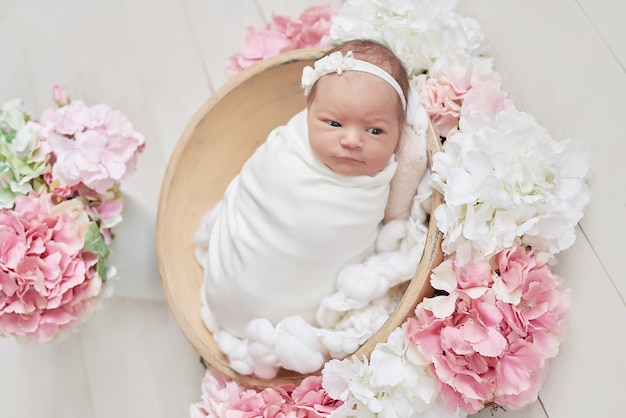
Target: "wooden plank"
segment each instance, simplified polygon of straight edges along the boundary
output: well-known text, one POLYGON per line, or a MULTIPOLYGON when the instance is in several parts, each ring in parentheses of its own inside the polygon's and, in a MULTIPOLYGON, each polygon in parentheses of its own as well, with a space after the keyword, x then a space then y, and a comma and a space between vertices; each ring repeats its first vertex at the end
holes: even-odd
POLYGON ((225 83, 228 79, 226 68, 228 58, 242 48, 247 27, 260 25, 264 23, 254 0, 231 1, 213 0, 182 0, 188 22, 194 37, 194 45, 202 60, 203 69, 210 80, 211 91, 215 91, 225 83))
POLYGON ((600 1, 594 0, 578 0, 576 3, 581 7, 593 26, 594 26, 613 53, 621 63, 622 68, 626 69, 626 44, 625 40, 626 35, 623 22, 624 17, 626 17, 626 3, 622 0, 604 0, 600 1))
POLYGON ((10 15, 13 9, 18 3, 19 0, 3 0, 0 4, 0 22, 1 22, 5 19, 10 19, 10 15))
POLYGON ((3 77, 2 95, 7 94, 6 87, 12 97, 2 97, 3 101, 16 96, 23 98, 32 114, 36 115, 54 104, 52 100, 52 88, 54 84, 81 85, 81 77, 77 70, 75 53, 68 47, 76 37, 71 27, 61 26, 55 31, 50 30, 50 23, 65 20, 63 8, 48 2, 34 5, 32 1, 20 3, 10 11, 10 15, 3 19, 3 27, 8 31, 6 39, 10 39, 14 42, 3 42, 2 72, 8 76, 18 75, 16 79, 3 77))
POLYGON ((551 361, 548 377, 540 395, 548 415, 552 417, 616 416, 617 411, 626 411, 626 399, 623 395, 623 377, 626 373, 626 364, 623 360, 623 354, 626 349, 626 333, 623 328, 626 321, 626 312, 623 301, 615 290, 593 249, 579 230, 579 238, 574 246, 560 257, 561 263, 553 270, 565 279, 566 285, 572 289, 572 301, 569 313, 569 327, 566 342, 562 345, 559 355, 551 361))
POLYGON ((11 338, 0 338, 0 356, 2 360, 0 403, 3 417, 38 418, 58 417, 71 418, 93 417, 94 413, 88 377, 83 367, 84 358, 79 339, 76 335, 71 335, 67 340, 58 343, 54 342, 47 344, 20 344, 11 338))
POLYGON ((202 60, 198 55, 193 36, 183 9, 179 3, 168 0, 137 0, 130 2, 122 2, 110 7, 110 12, 119 27, 125 28, 118 33, 120 44, 116 47, 124 51, 125 68, 133 73, 145 99, 146 110, 154 127, 165 161, 168 160, 174 146, 185 127, 190 117, 210 94, 206 75, 202 70, 202 60))
POLYGON ((182 334, 165 303, 118 298, 109 300, 84 328, 80 336, 85 358, 85 367, 92 392, 93 402, 96 413, 93 418, 128 417, 166 418, 187 416, 189 405, 200 400, 200 385, 204 371, 198 355, 182 334))
POLYGON ((0 103, 3 104, 14 98, 23 98, 27 111, 31 112, 34 110, 32 82, 32 74, 28 59, 28 49, 26 44, 27 40, 28 32, 24 31, 22 25, 24 12, 16 2, 9 4, 7 3, 0 11, 2 13, 0 23, 0 39, 9 40, 11 42, 3 42, 2 46, 3 62, 0 68, 0 79, 3 80, 0 84, 0 103))

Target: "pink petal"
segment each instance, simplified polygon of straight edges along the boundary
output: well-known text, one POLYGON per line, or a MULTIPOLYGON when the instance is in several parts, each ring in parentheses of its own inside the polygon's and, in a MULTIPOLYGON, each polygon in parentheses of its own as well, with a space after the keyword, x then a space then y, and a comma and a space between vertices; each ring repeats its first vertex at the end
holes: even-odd
POLYGON ((487 335, 485 339, 478 343, 474 345, 474 349, 483 356, 492 357, 500 356, 504 351, 507 344, 507 340, 496 330, 490 327, 487 331, 487 335))

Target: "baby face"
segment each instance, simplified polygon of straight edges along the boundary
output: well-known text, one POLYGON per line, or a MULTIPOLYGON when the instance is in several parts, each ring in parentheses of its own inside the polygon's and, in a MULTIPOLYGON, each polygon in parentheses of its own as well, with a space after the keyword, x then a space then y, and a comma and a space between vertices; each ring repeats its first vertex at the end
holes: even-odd
POLYGON ((339 174, 350 176, 364 175, 373 176, 385 168, 396 148, 401 131, 401 109, 397 93, 387 82, 373 75, 354 71, 345 71, 342 75, 330 74, 319 79, 316 86, 315 95, 308 107, 308 128, 310 145, 316 157, 333 171, 339 174))

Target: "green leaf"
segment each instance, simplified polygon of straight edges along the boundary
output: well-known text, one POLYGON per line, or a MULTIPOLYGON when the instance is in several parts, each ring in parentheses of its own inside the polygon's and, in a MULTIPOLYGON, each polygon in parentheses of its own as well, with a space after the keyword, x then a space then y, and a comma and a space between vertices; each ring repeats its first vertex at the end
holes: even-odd
POLYGON ((106 282, 107 280, 106 268, 105 261, 104 257, 100 256, 98 256, 98 261, 96 267, 97 273, 100 277, 103 282, 106 282))
POLYGON ((110 250, 106 244, 104 238, 99 229, 97 223, 91 222, 85 235, 84 246, 84 250, 91 252, 99 256, 96 266, 97 273, 104 283, 107 279, 105 261, 108 256, 109 256, 110 250))
POLYGON ((109 256, 110 250, 106 244, 104 238, 99 229, 98 225, 93 221, 89 226, 85 236, 84 245, 85 250, 96 254, 104 260, 109 256))

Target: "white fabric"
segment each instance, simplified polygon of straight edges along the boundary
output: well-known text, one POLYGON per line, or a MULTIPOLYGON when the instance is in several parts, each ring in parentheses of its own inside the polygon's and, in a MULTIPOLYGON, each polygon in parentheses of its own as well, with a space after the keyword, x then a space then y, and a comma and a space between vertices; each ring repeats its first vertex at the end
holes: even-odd
MULTIPOLYGON (((253 374, 261 378, 273 378, 281 367, 304 374, 317 371, 331 358, 345 358, 375 334, 386 321, 402 296, 402 292, 397 285, 410 279, 414 274, 422 254, 427 236, 427 220, 429 212, 431 190, 426 175, 417 189, 409 219, 404 221, 396 220, 385 224, 380 231, 376 244, 379 253, 372 254, 364 263, 348 265, 338 273, 336 292, 323 298, 317 311, 317 327, 295 315, 285 318, 275 325, 264 319, 255 319, 247 325, 245 338, 237 337, 219 327, 208 308, 202 291, 202 318, 211 331, 220 350, 225 353, 233 370, 245 375, 253 374)), ((205 215, 202 224, 195 236, 198 260, 204 259, 212 226, 219 207, 205 215)))
POLYGON ((254 319, 265 318, 275 325, 283 318, 296 315, 312 323, 321 299, 334 291, 337 274, 346 265, 363 262, 373 251, 389 192, 389 184, 397 166, 393 160, 376 176, 343 176, 335 173, 315 158, 307 140, 306 110, 296 115, 285 125, 274 130, 246 163, 226 191, 223 206, 216 215, 203 265, 205 269, 204 286, 206 301, 217 323, 235 336, 244 337, 247 324, 254 319))
MULTIPOLYGON (((276 323, 260 318, 253 319, 246 327, 244 337, 238 337, 221 328, 207 307, 206 292, 201 291, 202 305, 202 317, 207 327, 212 331, 219 349, 227 356, 230 366, 240 374, 248 375, 252 374, 262 378, 273 378, 281 368, 292 370, 305 374, 317 371, 331 358, 343 358, 351 354, 377 332, 395 308, 402 295, 401 288, 397 285, 410 279, 414 274, 422 255, 427 235, 427 222, 430 209, 431 190, 427 173, 413 192, 411 211, 407 219, 389 221, 380 229, 376 243, 377 252, 371 255, 362 263, 350 264, 339 270, 334 293, 322 298, 317 309, 315 322, 306 321, 300 316, 288 316, 276 323)), ((205 264, 211 232, 218 216, 222 211, 223 201, 203 217, 202 224, 194 237, 197 258, 200 263, 205 264)), ((417 134, 416 143, 424 143, 429 121, 418 117, 411 117, 410 124, 417 134)), ((239 308, 234 303, 232 312, 239 308)), ((415 184, 416 179, 410 179, 411 183, 415 184)))
POLYGON ((313 86, 322 76, 333 73, 341 75, 343 71, 358 71, 365 72, 380 78, 389 84, 396 92, 400 98, 403 109, 407 109, 407 103, 402 89, 394 77, 381 68, 369 62, 355 59, 352 51, 348 51, 344 57, 340 51, 337 51, 321 58, 315 62, 313 67, 308 66, 304 67, 301 80, 301 84, 305 91, 305 95, 309 94, 313 86))

